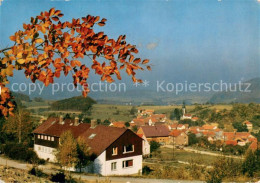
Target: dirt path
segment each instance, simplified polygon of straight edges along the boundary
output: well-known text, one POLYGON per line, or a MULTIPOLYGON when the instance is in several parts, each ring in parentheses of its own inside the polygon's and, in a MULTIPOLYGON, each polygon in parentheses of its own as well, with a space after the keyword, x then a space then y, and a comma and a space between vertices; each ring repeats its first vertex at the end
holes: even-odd
MULTIPOLYGON (((72 173, 72 175, 75 179, 76 178, 86 181, 90 183, 95 183, 98 181, 103 181, 107 179, 111 181, 111 183, 189 183, 190 181, 183 180, 179 180, 159 179, 149 179, 145 178, 125 177, 106 177, 92 176, 81 174, 72 173)), ((2 156, 0 156, 0 165, 8 166, 11 167, 27 171, 31 169, 32 167, 32 165, 31 164, 23 163, 16 161, 8 159, 2 156)), ((49 174, 57 172, 57 170, 55 170, 52 164, 47 164, 45 165, 38 166, 44 173, 49 174)), ((202 181, 192 181, 195 183, 202 183, 202 181)), ((1 181, 0 179, 0 183, 2 183, 1 181)))
MULTIPOLYGON (((185 147, 182 149, 188 152, 193 152, 195 153, 208 155, 213 156, 223 156, 228 158, 243 159, 244 159, 244 157, 238 156, 229 155, 225 155, 218 153, 210 152, 206 151, 202 151, 190 148, 191 147, 185 147)), ((172 150, 172 145, 166 145, 163 147, 171 148, 172 150)))

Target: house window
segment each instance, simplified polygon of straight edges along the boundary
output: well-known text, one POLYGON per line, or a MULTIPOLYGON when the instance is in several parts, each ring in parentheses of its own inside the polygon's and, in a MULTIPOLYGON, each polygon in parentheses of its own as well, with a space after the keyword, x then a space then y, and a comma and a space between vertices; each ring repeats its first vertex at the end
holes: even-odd
POLYGON ((44 139, 44 137, 45 136, 41 135, 41 139, 44 139))
POLYGON ((38 135, 38 139, 42 138, 40 137, 42 136, 38 135))
POLYGON ((124 146, 124 153, 127 153, 134 152, 134 145, 131 144, 129 145, 124 146))
POLYGON ((44 140, 47 140, 47 136, 44 136, 44 140))
POLYGON ((51 141, 54 141, 54 137, 51 137, 51 141))
POLYGON ((50 135, 49 137, 48 135, 48 141, 52 140, 51 139, 50 135))
POLYGON ((117 169, 116 168, 117 163, 116 162, 112 162, 111 165, 111 169, 112 171, 117 169))
POLYGON ((123 168, 132 167, 133 165, 133 160, 128 160, 121 162, 123 163, 122 166, 123 168))
POLYGON ((118 153, 118 148, 116 147, 115 146, 112 150, 112 155, 117 155, 118 153))

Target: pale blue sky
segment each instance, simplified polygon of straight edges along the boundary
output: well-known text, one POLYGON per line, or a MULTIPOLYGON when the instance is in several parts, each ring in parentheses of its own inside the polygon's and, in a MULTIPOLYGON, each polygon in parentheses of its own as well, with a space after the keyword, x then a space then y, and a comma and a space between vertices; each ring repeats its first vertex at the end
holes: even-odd
MULTIPOLYGON (((249 79, 260 75, 260 67, 259 63, 260 59, 260 3, 255 0, 169 0, 165 1, 161 0, 130 0, 126 1, 104 0, 100 0, 96 1, 92 0, 81 1, 77 0, 63 1, 59 0, 55 1, 45 0, 4 0, 0 8, 0 47, 10 46, 9 36, 19 29, 21 29, 24 22, 29 22, 31 16, 36 16, 42 11, 48 10, 53 7, 61 10, 64 14, 63 20, 68 20, 85 16, 89 14, 96 15, 107 18, 107 26, 95 30, 102 30, 110 37, 115 38, 121 34, 126 34, 128 42, 138 45, 141 58, 149 58, 154 66, 152 72, 144 72, 138 76, 152 80, 161 80, 165 79, 172 82, 182 81, 186 80, 190 82, 210 82, 217 81, 221 79, 228 81, 237 81, 242 78, 249 79)), ((25 78, 18 74, 13 79, 19 81, 25 78)))

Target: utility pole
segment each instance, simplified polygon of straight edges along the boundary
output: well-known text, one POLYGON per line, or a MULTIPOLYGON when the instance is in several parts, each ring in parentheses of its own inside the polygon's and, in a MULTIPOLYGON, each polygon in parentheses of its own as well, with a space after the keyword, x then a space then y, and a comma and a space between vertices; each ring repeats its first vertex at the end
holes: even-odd
POLYGON ((173 151, 172 154, 173 152, 172 156, 173 154, 172 160, 175 160, 175 137, 173 135, 173 151))

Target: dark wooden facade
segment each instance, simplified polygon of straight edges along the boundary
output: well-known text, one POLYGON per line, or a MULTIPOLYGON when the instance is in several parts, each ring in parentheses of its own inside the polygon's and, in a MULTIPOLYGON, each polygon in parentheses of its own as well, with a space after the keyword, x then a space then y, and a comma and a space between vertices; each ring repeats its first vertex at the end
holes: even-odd
POLYGON ((106 160, 110 160, 129 157, 140 155, 142 155, 142 141, 143 139, 130 130, 128 130, 125 132, 114 142, 106 149, 106 160), (129 145, 131 145, 129 144, 134 145, 134 152, 124 153, 124 146, 129 145), (114 148, 117 147, 117 155, 112 155, 113 153, 113 148, 114 148))
POLYGON ((47 147, 58 148, 59 144, 59 137, 54 137, 54 141, 42 139, 38 138, 38 135, 42 135, 52 137, 54 136, 52 136, 41 134, 34 134, 34 140, 35 144, 45 146, 47 147))

